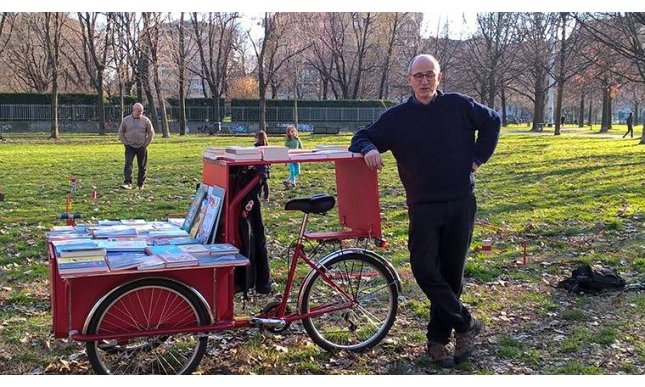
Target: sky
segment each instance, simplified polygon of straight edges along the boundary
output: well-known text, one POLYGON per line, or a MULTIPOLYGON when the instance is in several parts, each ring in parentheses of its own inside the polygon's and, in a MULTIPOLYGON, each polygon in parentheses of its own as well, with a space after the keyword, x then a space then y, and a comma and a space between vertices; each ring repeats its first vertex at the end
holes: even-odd
POLYGON ((506 11, 513 12, 544 11, 645 11, 642 0, 618 0, 604 1, 582 0, 542 0, 538 1, 516 0, 450 0, 446 1, 420 0, 327 0, 323 1, 309 0, 246 0, 238 1, 216 0, 184 0, 180 1, 158 0, 111 0, 101 3, 96 1, 78 0, 53 1, 49 0, 31 0, 11 1, 3 0, 2 11, 24 12, 55 11, 151 11, 171 12, 192 11, 202 12, 215 11, 235 11, 251 15, 267 11, 289 11, 304 12, 327 11, 348 12, 352 11, 409 12, 424 12, 424 24, 422 28, 422 36, 436 35, 437 28, 442 26, 446 20, 450 20, 450 37, 455 38, 466 36, 475 29, 475 12, 506 11), (462 23, 465 17, 466 23, 462 23))

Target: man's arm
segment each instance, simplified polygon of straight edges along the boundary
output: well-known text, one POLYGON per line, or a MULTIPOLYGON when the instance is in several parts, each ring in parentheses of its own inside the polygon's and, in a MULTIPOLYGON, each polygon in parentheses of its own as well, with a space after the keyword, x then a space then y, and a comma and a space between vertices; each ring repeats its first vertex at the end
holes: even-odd
POLYGON ((468 98, 468 104, 469 116, 472 121, 477 132, 477 138, 475 144, 473 159, 473 172, 482 164, 488 161, 492 155, 497 145, 501 126, 501 120, 498 114, 492 109, 476 102, 472 98, 468 98))
POLYGON ((391 137, 393 133, 393 121, 390 113, 386 110, 377 121, 365 128, 358 131, 352 138, 349 151, 360 153, 364 155, 364 160, 369 169, 374 170, 379 170, 384 166, 380 152, 381 153, 391 149, 391 137))
POLYGON ((146 116, 146 133, 147 131, 146 141, 144 145, 146 147, 153 141, 155 136, 155 132, 151 122, 146 116))
POLYGON ((125 121, 124 118, 121 122, 121 123, 118 130, 118 137, 119 141, 123 143, 125 145, 127 145, 125 137, 125 121))

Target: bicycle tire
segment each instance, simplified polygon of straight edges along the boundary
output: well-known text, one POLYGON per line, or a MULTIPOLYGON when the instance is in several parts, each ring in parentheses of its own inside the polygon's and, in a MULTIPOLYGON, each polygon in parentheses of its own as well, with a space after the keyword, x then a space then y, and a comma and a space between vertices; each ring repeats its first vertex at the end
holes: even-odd
MULTIPOLYGON (((328 275, 341 277, 334 281, 355 297, 358 295, 358 304, 354 307, 303 319, 303 327, 313 342, 329 352, 344 350, 359 353, 375 346, 387 335, 395 320, 398 307, 398 289, 396 280, 383 263, 368 255, 351 252, 338 255, 323 264, 328 275), (373 292, 368 293, 363 290, 361 295, 361 283, 364 279, 366 284, 376 288, 373 292), (346 326, 337 331, 331 327, 336 323, 346 326), (358 327, 357 323, 366 322, 368 327, 358 327), (369 320, 379 317, 378 324, 369 320), (367 267, 371 271, 364 271, 367 267), (369 325, 376 325, 370 329, 369 325)), ((324 281, 319 272, 315 272, 303 283, 299 313, 305 314, 334 300, 338 301, 342 299, 341 294, 324 281), (329 302, 318 300, 330 296, 329 302)))
POLYGON ((88 324, 87 334, 114 332, 134 333, 134 337, 126 340, 115 340, 116 345, 108 345, 109 340, 86 342, 86 351, 92 368, 96 374, 190 374, 196 369, 205 352, 208 338, 191 333, 154 337, 136 337, 136 332, 132 332, 132 328, 143 330, 158 328, 169 328, 194 325, 207 325, 210 321, 209 315, 205 306, 194 293, 183 284, 165 278, 145 278, 124 285, 108 295, 96 308, 88 324), (186 355, 177 351, 173 352, 173 345, 180 349, 185 348, 186 355))

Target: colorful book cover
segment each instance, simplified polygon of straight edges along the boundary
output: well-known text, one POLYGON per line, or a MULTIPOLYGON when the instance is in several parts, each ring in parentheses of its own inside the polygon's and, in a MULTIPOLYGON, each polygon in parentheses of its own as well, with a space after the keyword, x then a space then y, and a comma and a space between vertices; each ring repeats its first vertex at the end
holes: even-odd
POLYGON ((165 266, 165 261, 155 255, 147 255, 140 258, 139 264, 137 267, 138 270, 146 270, 164 268, 165 266))
POLYGON ((170 254, 174 254, 183 253, 183 252, 178 246, 174 245, 155 245, 153 246, 148 246, 145 248, 145 252, 151 255, 170 254))
POLYGON ((211 255, 207 256, 199 256, 198 258, 200 266, 241 266, 246 265, 250 262, 247 258, 239 254, 228 254, 226 255, 221 255, 215 256, 211 255))
POLYGON ((100 261, 104 260, 105 256, 106 255, 85 255, 87 256, 69 257, 59 257, 56 259, 58 264, 77 263, 81 262, 100 261))
POLYGON ((154 245, 180 245, 193 244, 197 244, 200 242, 196 239, 191 237, 180 237, 176 238, 158 239, 154 240, 154 245))
POLYGON ((148 223, 146 220, 142 219, 123 219, 119 222, 124 225, 144 225, 148 223))
POLYGON ((104 249, 108 252, 115 251, 138 251, 143 252, 147 246, 147 243, 144 241, 136 241, 118 240, 114 241, 106 240, 98 240, 98 246, 104 249))
POLYGON ((204 246, 200 244, 187 244, 183 245, 178 245, 179 249, 183 251, 184 252, 191 254, 210 254, 210 250, 204 246))
POLYGON ((199 262, 197 258, 187 253, 183 253, 171 254, 157 254, 158 257, 165 261, 166 265, 166 268, 179 267, 192 266, 196 266, 199 262))
POLYGON ((208 249, 211 255, 234 254, 239 252, 239 249, 233 245, 229 243, 217 243, 213 244, 205 244, 204 247, 208 249))
POLYGON ((167 238, 188 237, 189 233, 182 229, 178 228, 169 228, 167 229, 163 229, 151 230, 147 232, 147 236, 152 239, 167 238))
POLYGON ((113 253, 107 253, 107 262, 109 267, 111 271, 124 270, 138 267, 143 257, 146 257, 146 255, 142 253, 124 252, 117 252, 113 253))
POLYGON ((181 227, 183 230, 187 231, 191 230, 201 206, 209 188, 209 186, 201 182, 195 194, 191 205, 181 227))
POLYGON ((99 247, 97 242, 90 239, 73 239, 69 240, 55 240, 51 241, 51 242, 55 249, 56 254, 59 255, 63 250, 95 249, 99 247))
POLYGON ((195 238, 199 240, 202 243, 211 243, 215 236, 221 212, 225 192, 223 188, 216 186, 211 186, 208 192, 207 199, 206 212, 202 223, 195 238))
POLYGON ((101 256, 100 259, 86 261, 66 262, 58 262, 58 270, 61 275, 69 274, 86 273, 96 273, 107 272, 109 269, 107 264, 101 256))
POLYGON ((95 248, 86 249, 68 250, 64 250, 60 252, 60 258, 78 257, 99 256, 105 256, 107 250, 100 248, 93 247, 95 248))
MULTIPOLYGON (((204 220, 207 208, 208 199, 204 199, 201 205, 198 213, 196 216, 192 226, 190 230, 190 235, 192 238, 196 238, 200 228, 204 220)), ((199 239, 200 243, 202 243, 201 239, 200 241, 199 239)))

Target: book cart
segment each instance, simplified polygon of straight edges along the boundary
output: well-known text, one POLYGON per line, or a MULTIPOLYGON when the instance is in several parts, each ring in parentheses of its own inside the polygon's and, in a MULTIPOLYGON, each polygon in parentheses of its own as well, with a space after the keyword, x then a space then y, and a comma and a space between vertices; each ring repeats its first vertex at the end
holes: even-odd
MULTIPOLYGON (((62 276, 58 273, 54 247, 49 243, 50 292, 53 335, 57 338, 69 338, 87 343, 87 352, 94 371, 102 374, 104 369, 96 352, 126 354, 147 351, 154 352, 156 346, 183 334, 190 335, 199 342, 184 362, 188 364, 176 373, 190 373, 196 368, 205 351, 208 332, 252 326, 254 318, 234 316, 234 271, 236 266, 248 265, 248 260, 224 261, 220 266, 169 268, 140 271, 122 271, 93 274, 79 274, 62 276), (156 312, 157 308, 170 302, 177 305, 156 312), (128 313, 120 312, 121 306, 127 306, 128 313), (135 309, 142 309, 141 315, 130 311, 135 309), (129 308, 136 303, 142 304, 140 308, 129 308)), ((380 211, 378 193, 377 172, 368 170, 361 157, 332 157, 325 158, 299 159, 299 163, 320 162, 333 163, 336 177, 337 210, 341 230, 305 235, 311 239, 326 240, 366 238, 381 240, 380 211)), ((241 187, 236 178, 239 171, 250 165, 287 163, 291 161, 239 161, 204 157, 202 183, 224 187, 225 192, 219 226, 215 231, 215 242, 230 243, 240 248, 240 237, 237 232, 242 210, 242 201, 260 181, 257 175, 241 187)), ((161 363, 157 370, 131 370, 126 373, 164 373, 166 366, 161 363)), ((173 363, 177 359, 163 362, 173 363)))

